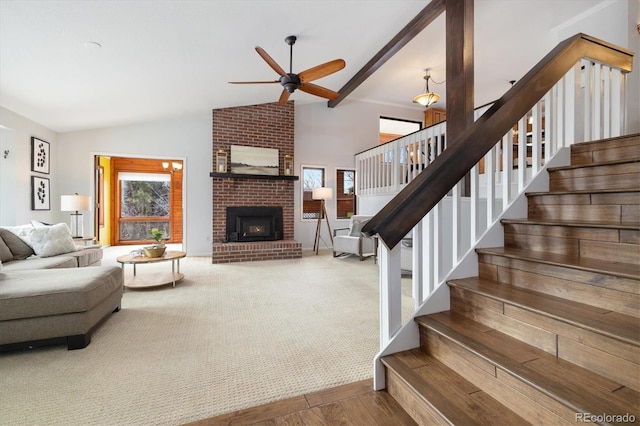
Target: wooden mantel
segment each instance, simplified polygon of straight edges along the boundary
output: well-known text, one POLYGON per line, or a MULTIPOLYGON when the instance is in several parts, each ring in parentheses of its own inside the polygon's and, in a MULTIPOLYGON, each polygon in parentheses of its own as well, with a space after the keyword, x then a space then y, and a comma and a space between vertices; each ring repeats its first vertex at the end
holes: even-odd
POLYGON ((274 180, 299 180, 299 176, 285 175, 272 175, 252 174, 226 173, 210 172, 210 177, 215 178, 238 179, 251 179, 274 180))

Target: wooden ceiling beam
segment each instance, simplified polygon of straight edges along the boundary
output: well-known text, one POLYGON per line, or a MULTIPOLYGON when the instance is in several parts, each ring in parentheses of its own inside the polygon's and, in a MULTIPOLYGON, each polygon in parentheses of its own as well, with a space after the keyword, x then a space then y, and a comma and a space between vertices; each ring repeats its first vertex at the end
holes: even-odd
POLYGON ((340 96, 337 99, 328 101, 328 107, 332 108, 336 106, 361 84, 416 36, 442 13, 445 11, 445 0, 433 0, 415 17, 360 70, 338 91, 340 96))

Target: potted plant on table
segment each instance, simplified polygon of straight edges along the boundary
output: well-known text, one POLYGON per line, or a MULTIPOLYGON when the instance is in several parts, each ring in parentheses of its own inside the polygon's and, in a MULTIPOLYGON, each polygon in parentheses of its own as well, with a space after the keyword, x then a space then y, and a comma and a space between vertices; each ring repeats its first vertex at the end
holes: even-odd
POLYGON ((150 231, 150 236, 156 241, 152 246, 144 247, 144 252, 147 257, 159 257, 163 255, 166 249, 165 245, 162 241, 166 231, 160 230, 157 228, 152 228, 150 231))

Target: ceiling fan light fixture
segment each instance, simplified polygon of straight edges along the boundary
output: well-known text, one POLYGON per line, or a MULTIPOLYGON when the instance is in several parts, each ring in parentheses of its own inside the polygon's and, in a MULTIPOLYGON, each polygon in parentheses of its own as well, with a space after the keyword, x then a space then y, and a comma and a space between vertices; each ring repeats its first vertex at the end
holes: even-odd
POLYGON ((294 73, 292 68, 293 46, 297 39, 294 35, 285 38, 285 42, 290 46, 290 52, 289 59, 290 71, 287 73, 265 50, 258 46, 254 47, 256 51, 263 60, 280 76, 278 80, 272 81, 238 81, 228 82, 231 84, 259 84, 280 83, 283 88, 282 92, 278 101, 279 106, 285 105, 289 98, 289 95, 293 93, 298 89, 309 94, 332 100, 338 99, 340 94, 321 86, 311 83, 311 82, 334 73, 344 68, 346 64, 343 59, 338 59, 324 63, 308 69, 299 73, 294 73))
POLYGON ((440 95, 436 93, 429 91, 428 83, 430 78, 430 73, 428 68, 424 77, 422 77, 426 80, 425 87, 425 92, 413 98, 413 102, 423 105, 424 107, 428 107, 433 104, 439 101, 440 95))

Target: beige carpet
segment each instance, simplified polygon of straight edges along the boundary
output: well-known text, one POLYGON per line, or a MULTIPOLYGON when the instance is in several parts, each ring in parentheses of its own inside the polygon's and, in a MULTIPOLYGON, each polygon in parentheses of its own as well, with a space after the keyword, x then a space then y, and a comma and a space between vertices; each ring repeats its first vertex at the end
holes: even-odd
MULTIPOLYGON (((143 291, 125 291, 121 311, 111 316, 94 335, 91 344, 83 350, 68 351, 62 346, 0 355, 0 425, 176 425, 231 411, 372 377, 372 360, 379 347, 378 269, 371 259, 361 263, 354 257, 333 259, 328 251, 320 256, 309 255, 294 261, 273 261, 212 265, 209 258, 184 258, 180 265, 185 278, 176 288, 166 287, 143 291)), ((165 270, 170 264, 138 266, 138 274, 165 270)), ((104 264, 115 264, 116 247, 107 251, 104 264)), ((412 301, 405 289, 402 303, 407 311, 412 310, 412 301)))

